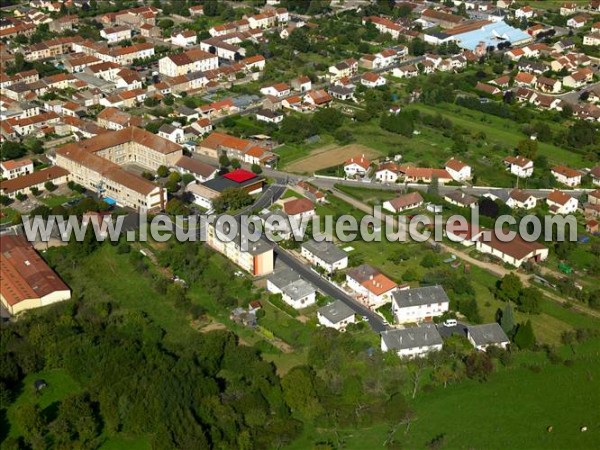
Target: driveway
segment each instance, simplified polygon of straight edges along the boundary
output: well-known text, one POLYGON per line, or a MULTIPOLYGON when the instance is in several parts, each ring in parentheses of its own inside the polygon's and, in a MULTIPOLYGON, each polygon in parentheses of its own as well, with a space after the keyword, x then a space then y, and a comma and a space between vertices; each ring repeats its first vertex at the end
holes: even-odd
POLYGON ((467 328, 468 324, 460 322, 458 322, 457 326, 451 327, 446 327, 441 323, 436 325, 436 326, 441 337, 444 339, 451 337, 453 335, 457 335, 465 337, 467 336, 467 328))

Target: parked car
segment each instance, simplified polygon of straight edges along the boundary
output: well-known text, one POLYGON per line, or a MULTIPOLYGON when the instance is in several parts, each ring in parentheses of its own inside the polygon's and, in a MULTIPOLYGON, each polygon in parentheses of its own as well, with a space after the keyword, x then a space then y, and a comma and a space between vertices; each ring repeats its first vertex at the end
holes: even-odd
POLYGON ((454 327, 458 325, 458 323, 456 319, 448 319, 444 321, 443 324, 446 327, 454 327))

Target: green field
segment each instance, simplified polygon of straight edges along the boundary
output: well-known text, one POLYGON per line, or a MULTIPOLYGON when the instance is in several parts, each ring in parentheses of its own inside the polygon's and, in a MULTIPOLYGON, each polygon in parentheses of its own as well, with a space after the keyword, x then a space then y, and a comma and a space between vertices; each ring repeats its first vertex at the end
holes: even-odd
POLYGON ((54 207, 59 206, 71 200, 83 197, 81 194, 76 194, 68 196, 64 195, 54 195, 52 194, 47 197, 41 198, 40 197, 40 201, 50 208, 54 207))
MULTIPOLYGON (((409 107, 432 114, 440 113, 445 117, 451 119, 455 124, 473 132, 481 132, 485 133, 488 141, 492 144, 496 143, 513 148, 520 141, 528 137, 521 132, 521 125, 509 119, 504 119, 456 105, 442 104, 432 106, 421 104, 414 104, 409 107)), ((566 164, 575 167, 584 167, 586 164, 581 155, 551 144, 538 142, 539 154, 547 157, 550 164, 566 164)), ((505 155, 497 155, 504 157, 505 155)))
POLYGON ((73 272, 74 278, 71 288, 85 290, 101 290, 112 298, 117 299, 123 310, 144 311, 167 333, 167 340, 171 341, 184 342, 189 334, 193 331, 191 327, 181 325, 188 323, 188 318, 171 304, 165 301, 154 289, 149 280, 136 270, 129 260, 129 255, 116 255, 116 247, 104 244, 101 248, 86 258, 78 270, 73 272))
POLYGON ((56 409, 57 402, 61 401, 69 395, 80 390, 79 384, 64 370, 49 370, 29 375, 24 379, 21 393, 13 404, 9 408, 7 414, 8 421, 10 425, 8 433, 9 436, 19 436, 20 432, 16 423, 14 415, 16 410, 23 404, 32 403, 39 405, 40 409, 47 413, 51 413, 51 410, 56 409), (37 380, 43 380, 47 383, 47 387, 37 393, 34 388, 34 382, 37 380))
MULTIPOLYGON (((541 354, 523 353, 506 369, 500 369, 485 383, 467 380, 445 388, 437 388, 420 393, 412 403, 413 417, 408 432, 405 424, 399 425, 393 438, 400 448, 425 449, 435 437, 443 435, 443 445, 438 448, 448 449, 595 449, 600 439, 600 409, 594 407, 600 403, 600 361, 598 351, 599 339, 577 346, 575 355, 565 348, 561 355, 574 361, 571 367, 561 364, 554 365, 540 358, 541 354), (529 368, 533 361, 538 361, 535 371, 529 368), (588 426, 588 432, 579 432, 582 426, 588 426), (546 432, 549 426, 553 426, 553 432, 546 432)), ((318 442, 344 442, 343 448, 359 450, 366 449, 386 448, 384 444, 389 435, 390 425, 380 425, 362 430, 328 430, 316 427, 305 430, 303 437, 288 448, 295 450, 309 448, 318 442)))

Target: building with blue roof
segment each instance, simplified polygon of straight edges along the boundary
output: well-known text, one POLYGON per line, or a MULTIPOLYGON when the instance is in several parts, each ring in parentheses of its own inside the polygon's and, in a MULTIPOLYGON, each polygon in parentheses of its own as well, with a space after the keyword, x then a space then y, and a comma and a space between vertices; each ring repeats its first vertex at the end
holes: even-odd
POLYGON ((513 27, 502 21, 487 24, 476 30, 470 31, 452 36, 451 39, 456 41, 461 48, 469 50, 474 50, 483 41, 486 47, 491 46, 496 47, 499 43, 509 41, 513 46, 524 44, 531 41, 532 37, 527 33, 519 29, 513 27))

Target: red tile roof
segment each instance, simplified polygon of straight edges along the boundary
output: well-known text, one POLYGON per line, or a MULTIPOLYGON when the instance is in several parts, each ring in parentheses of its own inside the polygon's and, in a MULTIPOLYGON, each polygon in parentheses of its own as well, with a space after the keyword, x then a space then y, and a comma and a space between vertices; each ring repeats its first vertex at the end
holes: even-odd
POLYGON ((57 166, 51 166, 49 168, 8 180, 4 181, 0 184, 0 190, 7 194, 11 193, 34 186, 63 177, 70 173, 66 170, 57 166))
POLYGON ((0 260, 0 291, 2 296, 11 307, 25 300, 43 297, 57 291, 69 291, 68 287, 60 278, 46 263, 27 241, 21 236, 4 234, 0 238, 0 245, 2 253, 0 260))
POLYGON ((345 162, 343 166, 348 166, 354 164, 356 164, 362 167, 366 170, 370 167, 370 162, 363 156, 359 156, 361 157, 353 157, 345 162))
POLYGON ((289 215, 292 216, 299 214, 305 213, 314 210, 314 206, 313 202, 306 198, 301 198, 297 199, 290 200, 284 203, 284 212, 289 215))
POLYGON ((565 205, 567 202, 573 198, 569 195, 559 190, 555 190, 549 194, 547 198, 551 202, 556 203, 561 205, 565 205))

